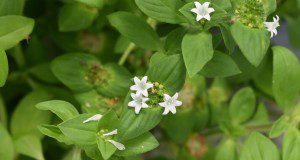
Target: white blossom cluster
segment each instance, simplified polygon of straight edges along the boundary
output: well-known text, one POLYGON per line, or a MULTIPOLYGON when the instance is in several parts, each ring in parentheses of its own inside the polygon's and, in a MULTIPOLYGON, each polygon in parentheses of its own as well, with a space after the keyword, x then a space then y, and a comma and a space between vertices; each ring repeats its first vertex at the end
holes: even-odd
MULTIPOLYGON (((148 77, 146 76, 145 76, 141 79, 137 78, 139 77, 134 77, 134 85, 130 87, 130 90, 135 91, 136 91, 136 93, 132 93, 131 96, 133 100, 128 103, 129 108, 130 107, 134 107, 135 109, 135 113, 138 114, 139 114, 141 109, 144 108, 148 108, 147 100, 148 101, 149 100, 148 95, 148 89, 149 89, 153 88, 153 84, 147 82, 148 77)), ((167 94, 164 94, 164 102, 159 103, 160 106, 165 108, 163 114, 164 115, 168 114, 170 112, 174 114, 176 113, 176 107, 182 105, 182 102, 177 100, 178 96, 178 93, 177 93, 172 97, 167 94)))

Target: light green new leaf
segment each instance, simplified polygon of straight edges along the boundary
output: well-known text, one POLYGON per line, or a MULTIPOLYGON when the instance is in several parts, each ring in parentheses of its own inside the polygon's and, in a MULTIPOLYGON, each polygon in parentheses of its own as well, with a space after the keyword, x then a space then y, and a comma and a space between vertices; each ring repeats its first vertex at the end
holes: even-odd
POLYGON ((228 55, 218 51, 215 51, 215 52, 212 59, 208 62, 206 64, 200 72, 200 74, 206 77, 226 77, 235 75, 241 73, 241 72, 237 65, 232 58, 228 55))
POLYGON ((108 131, 109 132, 114 130, 117 129, 117 128, 119 124, 119 120, 117 115, 114 110, 110 109, 112 110, 109 111, 99 120, 98 125, 99 130, 103 129, 107 129, 108 131))
POLYGON ((175 24, 185 22, 185 20, 178 10, 183 4, 184 3, 180 0, 135 0, 135 1, 137 5, 145 14, 154 19, 162 22, 171 23, 175 24))
POLYGON ((159 142, 156 139, 150 132, 148 132, 144 134, 131 140, 127 141, 123 143, 126 148, 126 149, 122 151, 118 151, 117 150, 116 155, 125 156, 137 155, 140 154, 150 151, 159 146, 159 142))
POLYGON ((0 49, 2 50, 6 50, 14 46, 22 40, 27 38, 28 35, 32 32, 34 24, 34 20, 26 17, 10 15, 11 16, 4 16, 0 17, 0 49))
POLYGON ((71 142, 60 130, 57 126, 51 125, 40 125, 42 126, 38 126, 39 131, 45 135, 55 139, 60 142, 63 142, 67 144, 71 144, 71 142))
POLYGON ((16 149, 17 152, 24 155, 31 157, 37 160, 44 160, 44 159, 41 142, 40 142, 39 138, 33 135, 24 135, 14 140, 14 145, 16 149))
POLYGON ((275 96, 276 101, 280 107, 282 107, 285 109, 292 107, 295 103, 295 99, 299 98, 300 84, 300 67, 298 59, 291 51, 283 47, 279 46, 274 46, 276 47, 272 47, 273 55, 273 85, 272 87, 274 96, 275 96))
POLYGON ((226 139, 221 142, 221 143, 218 147, 215 158, 214 160, 237 160, 238 158, 237 152, 236 148, 237 146, 235 141, 231 139, 226 139))
POLYGON ((72 119, 70 119, 58 125, 58 127, 66 137, 72 141, 76 144, 81 145, 91 145, 96 143, 97 138, 98 126, 96 121, 92 121, 85 123, 82 122, 93 116, 95 115, 93 114, 82 114, 72 119))
POLYGON ((193 34, 186 34, 183 39, 182 44, 182 51, 183 57, 187 71, 190 77, 192 77, 196 75, 205 65, 205 64, 213 58, 213 54, 214 52, 212 42, 212 35, 209 33, 203 32, 199 32, 201 33, 193 34))
POLYGON ((14 158, 14 149, 13 142, 11 138, 11 137, 8 132, 2 124, 0 122, 0 149, 1 147, 0 152, 0 159, 3 160, 13 160, 14 158))
POLYGON ((97 17, 98 13, 97 9, 88 7, 82 4, 78 3, 71 3, 69 4, 65 4, 60 10, 58 19, 59 29, 59 30, 63 32, 72 31, 76 31, 81 30, 87 28, 92 24, 96 17, 97 17))
POLYGON ((22 14, 25 2, 25 0, 0 0, 0 16, 13 15, 20 15, 22 14))
POLYGON ((249 136, 245 141, 241 151, 240 158, 240 160, 281 160, 279 151, 278 150, 275 144, 270 140, 261 134, 257 132, 252 132, 249 136))
POLYGON ((152 61, 153 62, 150 67, 146 73, 149 77, 149 80, 153 82, 158 82, 162 84, 170 94, 173 94, 181 89, 185 81, 186 73, 183 61, 181 56, 177 54, 178 55, 174 55, 166 56, 162 58, 157 61, 156 62, 152 61))
POLYGON ((5 84, 8 74, 9 69, 8 64, 8 62, 6 54, 4 51, 0 51, 0 87, 1 87, 5 84))
POLYGON ((247 126, 251 126, 251 125, 255 126, 262 125, 266 125, 270 123, 269 116, 268 112, 265 105, 262 103, 260 103, 257 108, 255 115, 251 119, 248 123, 247 121, 247 126))
POLYGON ((283 140, 283 147, 282 152, 283 156, 282 160, 298 160, 300 156, 300 133, 298 129, 294 128, 290 128, 286 133, 283 140))
POLYGON ((151 27, 151 26, 147 24, 144 20, 137 16, 131 13, 123 12, 117 12, 108 16, 109 21, 111 24, 113 26, 124 36, 140 47, 146 49, 157 50, 161 50, 162 48, 161 43, 158 36, 151 27))
POLYGON ((103 138, 98 138, 97 141, 98 149, 99 149, 104 160, 106 160, 110 158, 115 152, 117 149, 114 145, 109 142, 102 139, 103 138))
POLYGON ((247 87, 240 90, 236 93, 230 102, 229 111, 230 116, 233 122, 236 123, 241 123, 249 119, 253 114, 255 110, 255 103, 256 105, 255 95, 252 89, 247 87))
POLYGON ((106 0, 75 0, 75 1, 83 3, 92 7, 100 8, 104 5, 104 1, 106 0))
POLYGON ((64 121, 68 120, 72 118, 73 118, 79 114, 75 107, 71 104, 71 103, 60 100, 52 100, 50 101, 42 102, 37 104, 36 107, 37 108, 41 110, 49 110, 55 114, 64 121))
POLYGON ((12 116, 11 125, 11 131, 13 136, 16 137, 27 134, 36 135, 34 136, 42 137, 42 134, 38 131, 37 126, 41 125, 42 124, 49 123, 51 119, 51 113, 45 111, 41 111, 36 108, 35 107, 36 104, 51 99, 51 95, 44 91, 40 90, 36 91, 34 91, 25 96, 19 103, 14 112, 12 116))
POLYGON ((282 116, 273 124, 270 132, 269 135, 270 138, 274 138, 277 137, 283 133, 289 126, 289 119, 290 121, 289 117, 288 117, 284 115, 282 116))
POLYGON ((245 26, 239 22, 235 22, 231 27, 231 33, 235 41, 239 47, 243 54, 247 59, 253 66, 258 66, 261 62, 265 55, 268 49, 270 43, 270 39, 269 35, 265 29, 253 29, 246 26, 245 26))

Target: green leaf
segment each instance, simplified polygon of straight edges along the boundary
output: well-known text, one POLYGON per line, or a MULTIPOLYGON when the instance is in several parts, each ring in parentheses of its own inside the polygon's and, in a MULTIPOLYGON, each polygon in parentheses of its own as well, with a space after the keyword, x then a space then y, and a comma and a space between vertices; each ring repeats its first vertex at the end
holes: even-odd
POLYGON ((224 42, 225 45, 229 53, 233 53, 235 48, 236 44, 233 38, 230 30, 230 26, 226 24, 222 24, 219 26, 221 31, 224 42))
POLYGON ((200 74, 206 77, 226 77, 235 75, 241 73, 241 72, 237 65, 232 58, 228 55, 218 51, 215 51, 215 52, 212 59, 208 62, 206 64, 200 72, 200 74))
POLYGON ((0 122, 0 149, 1 147, 0 152, 0 159, 5 160, 13 160, 14 158, 14 149, 13 142, 11 138, 11 137, 8 132, 2 124, 0 122))
POLYGON ((178 10, 183 4, 184 3, 180 0, 135 0, 135 1, 137 5, 145 14, 154 19, 158 21, 169 23, 178 24, 176 23, 181 23, 185 22, 185 20, 178 10))
POLYGON ((287 49, 283 47, 277 46, 273 47, 272 46, 273 56, 273 93, 276 100, 279 106, 284 108, 285 109, 286 109, 294 105, 297 98, 299 98, 300 84, 300 67, 298 59, 292 52, 287 49))
POLYGON ((153 82, 158 82, 162 84, 170 94, 172 94, 179 91, 182 87, 185 81, 186 73, 183 61, 180 55, 171 55, 163 58, 162 58, 153 64, 151 65, 146 74, 147 75, 149 76, 149 80, 153 82))
POLYGON ((117 115, 114 110, 110 109, 112 110, 109 111, 104 115, 103 116, 99 121, 98 123, 98 127, 101 131, 101 129, 105 129, 109 131, 109 132, 118 128, 119 122, 120 122, 117 115))
POLYGON ((82 147, 88 157, 92 158, 94 160, 103 160, 103 158, 100 151, 99 152, 98 145, 96 144, 94 145, 84 146, 82 147))
POLYGON ((158 36, 155 32, 151 27, 151 26, 147 24, 144 20, 137 16, 133 14, 125 12, 117 12, 108 16, 109 21, 121 34, 140 47, 146 49, 157 50, 161 50, 162 48, 161 43, 158 36))
POLYGON ((140 154, 145 153, 154 149, 159 146, 159 142, 156 139, 150 132, 147 132, 142 135, 131 140, 127 141, 123 143, 126 148, 125 150, 121 151, 118 150, 116 153, 116 155, 123 156, 137 155, 140 154))
POLYGON ((71 4, 66 4, 60 9, 58 21, 59 26, 59 30, 63 32, 74 31, 82 30, 83 29, 87 28, 92 25, 93 22, 97 16, 98 12, 97 9, 88 7, 82 4, 78 3, 69 3, 71 4))
POLYGON ((257 132, 252 132, 249 137, 245 141, 241 151, 240 160, 281 160, 279 152, 275 144, 270 140, 261 134, 257 132))
POLYGON ((182 52, 181 46, 182 42, 182 40, 184 36, 187 32, 186 28, 181 27, 179 28, 178 28, 170 32, 167 36, 165 43, 165 48, 168 54, 181 54, 182 52))
POLYGON ((55 114, 64 121, 71 119, 75 117, 79 114, 75 107, 71 104, 71 103, 60 100, 53 100, 49 101, 43 102, 37 104, 36 107, 37 108, 41 110, 49 110, 55 114))
POLYGON ((265 105, 262 103, 260 103, 257 108, 256 112, 252 119, 248 122, 247 123, 247 127, 248 125, 252 126, 251 125, 255 126, 260 125, 266 125, 270 123, 269 116, 268 112, 265 105))
POLYGON ((183 57, 187 71, 190 77, 192 77, 196 75, 205 65, 205 64, 213 58, 213 54, 214 52, 212 44, 212 35, 208 33, 204 32, 199 32, 201 33, 193 34, 186 34, 183 39, 182 44, 182 51, 183 57))
POLYGON ((4 86, 5 83, 7 78, 9 69, 8 64, 8 62, 6 54, 4 51, 0 51, 0 87, 4 86))
POLYGON ((122 122, 119 127, 119 139, 122 141, 126 141, 132 139, 141 135, 147 132, 153 128, 161 121, 162 117, 162 111, 161 107, 155 107, 150 109, 150 108, 142 110, 139 114, 135 114, 134 109, 130 108, 127 107, 127 103, 123 103, 126 104, 126 105, 123 112, 122 113, 120 118, 120 122, 122 122))
POLYGON ((81 149, 79 147, 75 147, 67 153, 62 160, 82 160, 81 155, 81 149))
POLYGON ((255 103, 256 105, 255 95, 252 89, 247 87, 240 90, 236 93, 230 102, 229 111, 230 116, 233 122, 236 123, 241 123, 249 119, 253 114, 255 110, 255 103))
POLYGON ((52 72, 51 69, 50 63, 44 63, 36 65, 28 70, 28 71, 30 74, 31 75, 35 78, 44 82, 52 84, 58 84, 59 82, 59 81, 52 72))
POLYGON ((39 131, 45 135, 55 139, 60 142, 63 142, 67 144, 71 144, 71 142, 60 130, 57 126, 51 125, 41 125, 39 126, 38 127, 39 131))
POLYGON ((92 7, 101 8, 104 4, 104 0, 75 0, 75 1, 83 3, 92 7))
POLYGON ((112 156, 117 149, 114 145, 109 142, 102 139, 103 138, 98 138, 97 140, 97 144, 100 151, 102 155, 103 159, 107 160, 108 159, 112 156))
POLYGON ((0 95, 0 122, 6 129, 7 125, 7 115, 5 103, 3 99, 1 93, 0 95))
POLYGON ((87 123, 83 123, 83 121, 95 115, 93 114, 82 114, 72 119, 66 121, 58 125, 59 128, 65 136, 76 144, 81 145, 91 145, 96 143, 98 128, 97 122, 93 121, 91 121, 87 123))
POLYGON ((13 136, 16 137, 27 134, 30 134, 35 135, 42 138, 42 134, 38 131, 37 126, 38 126, 42 124, 49 123, 51 119, 51 115, 49 112, 41 111, 36 108, 35 107, 36 104, 43 101, 49 100, 52 97, 47 92, 41 90, 35 91, 34 91, 26 95, 19 103, 13 113, 11 123, 11 131, 13 136))
POLYGON ((280 135, 289 127, 289 117, 288 117, 284 115, 282 116, 277 120, 276 121, 272 126, 271 130, 269 134, 269 137, 272 138, 278 137, 280 135))
POLYGON ((214 160, 237 160, 238 158, 238 157, 236 149, 237 146, 235 141, 231 139, 226 139, 221 142, 221 143, 218 147, 216 154, 216 156, 214 160))
MULTIPOLYGON (((288 29, 287 32, 288 30, 288 35, 290 42, 294 48, 300 49, 300 35, 299 28, 298 28, 300 24, 300 18, 299 16, 295 17, 291 17, 287 16, 285 18, 288 24, 287 25, 288 29)), ((298 4, 300 7, 300 0, 298 0, 298 4)))
POLYGON ((270 15, 272 13, 276 11, 276 9, 277 5, 276 0, 262 0, 264 10, 266 14, 266 15, 270 15))
POLYGON ((235 22, 231 27, 231 33, 235 41, 239 47, 243 54, 247 59, 253 66, 258 66, 261 62, 265 55, 268 49, 270 43, 270 39, 269 35, 265 29, 253 29, 246 26, 238 22, 235 22))
POLYGON ((15 140, 14 141, 14 145, 16 149, 17 152, 24 155, 31 157, 38 160, 44 160, 44 159, 41 142, 40 142, 39 138, 33 135, 25 135, 20 137, 15 140))
POLYGON ((10 16, 4 16, 0 17, 0 49, 2 50, 6 50, 14 46, 22 40, 24 39, 32 32, 34 24, 34 20, 32 19, 20 16, 16 16, 12 15, 10 16))
POLYGON ((299 130, 295 128, 290 128, 286 133, 283 139, 283 147, 282 151, 283 153, 282 158, 283 156, 282 160, 298 160, 300 156, 300 151, 299 153, 300 147, 300 134, 299 130))
POLYGON ((20 15, 22 14, 25 2, 25 0, 0 0, 0 16, 13 15, 20 15))

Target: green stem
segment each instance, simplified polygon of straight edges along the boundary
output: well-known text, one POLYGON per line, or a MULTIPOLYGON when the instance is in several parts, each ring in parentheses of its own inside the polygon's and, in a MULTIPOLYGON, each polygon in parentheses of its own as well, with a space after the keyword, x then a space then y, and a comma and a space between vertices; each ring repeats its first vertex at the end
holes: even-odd
POLYGON ((135 48, 135 44, 134 43, 130 43, 127 48, 124 52, 118 63, 119 65, 123 65, 125 62, 127 58, 130 54, 133 49, 135 48))

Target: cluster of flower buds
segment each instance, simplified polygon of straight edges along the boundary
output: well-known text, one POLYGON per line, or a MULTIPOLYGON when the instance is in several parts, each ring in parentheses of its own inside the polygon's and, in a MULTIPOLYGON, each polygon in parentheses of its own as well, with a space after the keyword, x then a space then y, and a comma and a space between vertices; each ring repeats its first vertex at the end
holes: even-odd
MULTIPOLYGON (((147 103, 147 101, 149 101, 148 93, 148 89, 154 88, 152 87, 155 86, 151 83, 146 82, 148 78, 149 77, 145 76, 141 79, 137 78, 139 77, 134 77, 134 85, 130 87, 130 90, 135 91, 137 92, 135 93, 131 93, 131 96, 133 100, 128 103, 129 108, 130 107, 134 107, 135 109, 135 113, 138 114, 139 114, 142 108, 147 108, 149 107, 147 103)), ((171 97, 170 95, 166 94, 164 94, 164 102, 159 103, 159 107, 160 106, 165 108, 163 114, 164 115, 168 114, 170 112, 174 114, 176 113, 176 107, 182 105, 182 102, 177 100, 178 96, 178 93, 175 93, 175 95, 171 97)))

